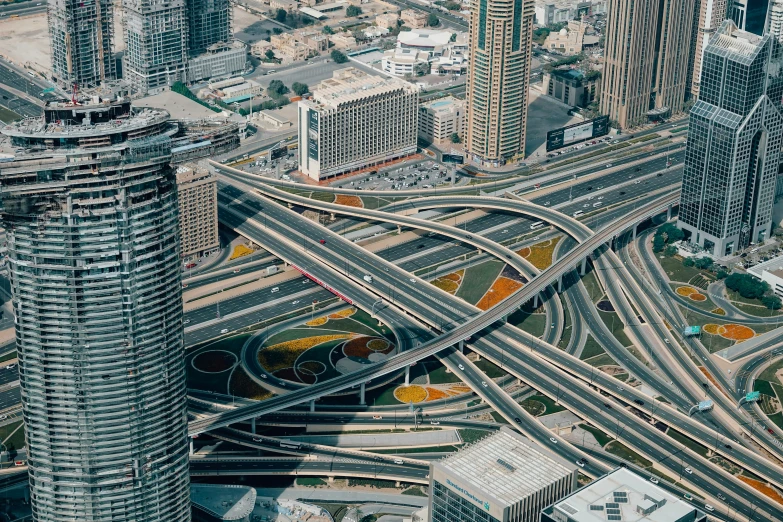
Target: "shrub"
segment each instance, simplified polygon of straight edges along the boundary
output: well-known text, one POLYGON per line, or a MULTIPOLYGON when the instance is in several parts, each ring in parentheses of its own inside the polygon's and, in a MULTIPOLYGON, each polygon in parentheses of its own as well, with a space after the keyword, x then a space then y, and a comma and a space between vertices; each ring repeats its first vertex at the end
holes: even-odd
POLYGON ((677 248, 672 245, 668 245, 664 250, 664 254, 669 257, 673 256, 677 254, 677 248))
POLYGON ((764 306, 771 310, 776 310, 780 309, 783 304, 781 300, 778 296, 774 295, 765 295, 761 300, 764 306))
POLYGON ((725 279, 726 287, 737 292, 743 297, 747 299, 760 299, 769 289, 769 285, 748 274, 733 273, 725 279))
POLYGON ((686 267, 692 267, 695 265, 695 261, 691 258, 685 258, 683 261, 683 265, 686 267))
POLYGON ((285 9, 279 8, 276 12, 275 16, 275 20, 281 23, 285 23, 287 18, 287 13, 285 9))
POLYGON ((727 271, 723 270, 719 270, 717 273, 717 278, 723 280, 721 279, 726 279, 728 276, 729 275, 727 271))
POLYGON ((336 63, 340 64, 345 63, 348 61, 348 57, 343 53, 340 51, 335 49, 331 53, 331 57, 334 61, 336 63))
POLYGON ((436 27, 440 24, 440 20, 439 19, 435 13, 430 13, 428 16, 427 21, 427 25, 432 27, 436 27))
POLYGON ((306 93, 309 92, 309 87, 307 84, 298 82, 294 82, 291 87, 292 91, 299 96, 301 96, 306 93))
POLYGON ((707 270, 711 268, 714 263, 713 259, 705 256, 694 260, 695 268, 707 270))
POLYGON ((362 10, 360 7, 353 5, 349 5, 346 10, 346 16, 349 17, 354 17, 358 16, 362 14, 362 10))

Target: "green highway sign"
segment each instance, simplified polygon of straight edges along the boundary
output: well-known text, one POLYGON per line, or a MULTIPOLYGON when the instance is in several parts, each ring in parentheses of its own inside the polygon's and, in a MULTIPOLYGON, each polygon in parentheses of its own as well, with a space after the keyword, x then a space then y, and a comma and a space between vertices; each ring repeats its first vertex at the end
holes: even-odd
POLYGON ((53 87, 49 87, 51 88, 47 88, 40 92, 43 94, 54 92, 55 88, 53 87))
POLYGON ((755 392, 750 392, 746 394, 745 398, 746 402, 757 402, 760 398, 760 392, 758 391, 753 391, 755 392))

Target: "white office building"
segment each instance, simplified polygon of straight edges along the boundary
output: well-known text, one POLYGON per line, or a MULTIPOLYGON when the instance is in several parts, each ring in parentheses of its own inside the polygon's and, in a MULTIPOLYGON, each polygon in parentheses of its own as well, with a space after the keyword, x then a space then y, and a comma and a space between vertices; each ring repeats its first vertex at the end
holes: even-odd
POLYGON ((574 491, 577 486, 577 466, 554 453, 529 441, 508 427, 503 427, 500 431, 464 448, 452 456, 430 464, 430 510, 432 522, 538 522, 542 509, 574 491))
POLYGON ((707 522, 707 515, 702 511, 625 468, 618 468, 548 507, 541 514, 540 522, 707 522))
POLYGON ((418 87, 407 82, 387 77, 374 76, 354 68, 348 68, 334 72, 334 77, 323 81, 313 91, 312 97, 298 102, 299 131, 299 163, 301 172, 316 180, 324 179, 360 169, 377 165, 415 153, 417 142, 418 120, 418 87))
POLYGON ((426 141, 439 145, 452 144, 452 135, 456 133, 461 139, 464 135, 466 120, 465 105, 464 101, 451 96, 421 104, 419 110, 419 136, 426 141))

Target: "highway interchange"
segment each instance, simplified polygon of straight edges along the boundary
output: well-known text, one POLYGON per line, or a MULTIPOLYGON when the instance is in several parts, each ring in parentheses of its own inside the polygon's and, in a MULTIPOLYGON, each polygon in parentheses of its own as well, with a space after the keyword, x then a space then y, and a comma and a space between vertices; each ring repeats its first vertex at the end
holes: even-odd
MULTIPOLYGON (((417 241, 428 243, 421 247, 413 244, 407 245, 404 249, 401 247, 397 250, 403 250, 395 254, 394 249, 388 249, 388 251, 378 253, 386 257, 391 258, 390 253, 399 259, 399 258, 415 256, 417 251, 430 251, 434 249, 445 251, 454 248, 464 248, 468 250, 472 250, 471 246, 463 245, 449 245, 450 241, 442 239, 437 236, 428 236, 424 235, 417 241), (444 242, 447 246, 444 246, 444 242)), ((578 200, 581 196, 583 202, 588 196, 587 194, 595 190, 599 191, 603 189, 602 185, 598 182, 595 182, 593 187, 589 190, 587 190, 588 184, 580 187, 584 191, 583 195, 580 195, 576 183, 572 190, 569 186, 569 191, 567 192, 563 189, 547 196, 549 203, 549 205, 554 206, 569 201, 568 193, 571 192, 571 198, 574 200, 578 200), (573 194, 575 190, 577 194, 573 194)), ((675 174, 674 179, 672 180, 659 179, 669 175, 669 173, 677 173, 678 172, 676 168, 666 169, 665 164, 664 165, 664 171, 661 176, 654 175, 645 180, 648 183, 659 183, 659 187, 665 187, 665 186, 677 183, 679 174, 675 174)), ((518 234, 523 234, 525 226, 527 226, 529 231, 529 220, 513 219, 509 219, 509 216, 505 216, 506 221, 508 221, 509 225, 502 229, 496 229, 494 233, 497 234, 508 234, 512 231, 508 229, 513 226, 518 226, 518 234)), ((645 189, 643 193, 650 193, 651 189, 658 187, 643 186, 644 180, 639 183, 633 183, 634 179, 627 185, 631 190, 638 189, 645 189)), ((625 176, 627 181, 628 173, 624 173, 620 174, 615 174, 616 178, 610 182, 609 180, 602 180, 615 191, 619 181, 621 181, 623 176, 625 176)), ((516 361, 513 360, 517 357, 509 356, 501 351, 499 357, 502 363, 509 364, 516 361), (509 359, 504 358, 509 357, 509 359)), ((749 497, 743 492, 740 497, 748 501, 748 510, 752 510, 751 503, 757 507, 759 503, 753 503, 753 499, 749 497)), ((662 170, 658 164, 657 168, 646 171, 642 170, 638 175, 638 177, 644 177, 647 174, 662 170)), ((493 407, 497 404, 499 408, 502 408, 503 401, 501 400, 497 401, 491 400, 487 402, 493 403, 493 407)), ((444 358, 444 362, 448 365, 448 361, 446 359, 458 353, 455 350, 454 353, 446 355, 444 358)), ((469 222, 465 224, 463 232, 468 230, 474 224, 469 222)), ((498 214, 489 214, 485 217, 489 219, 491 215, 494 220, 498 218, 498 214)), ((405 287, 405 283, 402 281, 397 281, 398 287, 405 287)), ((660 458, 661 458, 665 461, 672 458, 662 454, 660 458)), ((488 227, 485 225, 478 230, 482 230, 486 229, 491 230, 492 226, 488 227)), ((502 219, 493 224, 504 226, 502 219)), ((727 491, 731 489, 735 489, 736 485, 728 486, 727 491)), ((492 353, 488 351, 484 354, 487 356, 492 357, 492 353)), ((466 382, 470 382, 473 380, 468 376, 466 376, 466 382)), ((225 188, 222 189, 223 197, 225 199, 225 188)), ((269 219, 269 214, 265 212, 266 219, 269 219)), ((329 241, 330 246, 334 246, 334 242, 329 241)), ((572 202, 571 205, 578 205, 578 202, 572 202)), ((519 368, 521 374, 525 368, 519 368)), ((438 324, 430 319, 431 324, 438 324)), ((622 196, 618 193, 621 191, 617 189, 617 195, 622 196)), ((770 506, 765 506, 764 510, 771 507, 770 506)), ((628 195, 628 190, 625 190, 626 194, 622 195, 628 195)), ((632 172, 637 172, 635 167, 632 172)), ((235 227, 238 227, 242 225, 236 224, 235 227)), ((318 236, 318 231, 313 233, 318 236)), ((431 252, 426 255, 433 255, 433 253, 431 252)), ((631 174, 632 179, 633 178, 637 177, 631 174)), ((618 200, 622 200, 624 198, 619 197, 618 200)), ((275 228, 282 225, 279 223, 275 228)), ((772 507, 773 511, 778 508, 772 507)), ((606 204, 611 204, 608 200, 606 204)), ((487 237, 492 237, 489 233, 487 237)), ((502 241, 502 236, 498 239, 502 241)), ((343 257, 345 257, 346 253, 343 253, 343 257)), ((709 487, 705 491, 709 492, 709 487)), ((580 208, 575 206, 572 208, 580 208)), ((455 318, 455 322, 459 320, 455 318)), ((526 382, 530 382, 526 378, 526 382)), ((711 473, 707 470, 707 474, 711 473)), ((680 467, 683 465, 680 462, 680 467)), ((435 261, 436 257, 432 259, 435 261)), ((355 254, 354 251, 351 255, 355 254)), ((593 201, 591 199, 587 201, 593 201)), ((567 213, 569 210, 565 210, 567 213)), ((302 226, 300 224, 296 226, 302 226)))

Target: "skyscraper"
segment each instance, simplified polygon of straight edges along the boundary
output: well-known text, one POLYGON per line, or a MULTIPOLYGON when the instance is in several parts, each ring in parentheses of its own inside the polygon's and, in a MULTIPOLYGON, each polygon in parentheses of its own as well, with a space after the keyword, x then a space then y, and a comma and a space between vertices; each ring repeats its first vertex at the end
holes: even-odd
POLYGON ((694 26, 692 30, 688 73, 691 84, 690 92, 692 96, 697 97, 699 93, 699 84, 704 50, 709 42, 709 38, 726 18, 727 8, 727 0, 695 0, 694 9, 694 26))
POLYGON ((123 60, 123 74, 137 92, 153 94, 165 90, 177 81, 185 81, 186 67, 188 55, 188 21, 185 0, 173 0, 166 2, 160 2, 153 0, 123 0, 124 18, 124 34, 126 50, 123 60))
POLYGON ((189 51, 191 55, 197 55, 206 52, 207 48, 218 43, 230 43, 234 38, 231 30, 232 8, 229 0, 187 0, 187 13, 189 24, 189 51))
POLYGON ((774 0, 730 0, 731 2, 728 17, 733 20, 738 28, 761 36, 765 31, 769 7, 774 0))
POLYGON ((116 67, 112 52, 114 32, 114 15, 113 2, 109 0, 54 0, 48 2, 48 20, 53 78, 61 86, 68 90, 72 89, 74 85, 88 87, 96 86, 106 79, 114 79, 116 75, 116 67))
POLYGON ((7 234, 9 277, 12 291, 24 419, 27 429, 29 475, 33 518, 37 522, 186 522, 190 520, 186 394, 184 375, 181 284, 176 181, 170 162, 169 116, 164 110, 134 110, 128 101, 98 102, 90 105, 56 104, 45 107, 43 119, 25 120, 2 128, 14 146, 25 150, 12 161, 0 164, 0 217, 7 234))
POLYGON ((529 80, 532 46, 532 27, 535 3, 531 0, 514 0, 510 2, 498 0, 475 0, 471 13, 470 36, 471 60, 467 83, 468 114, 466 148, 473 160, 481 163, 502 164, 508 159, 525 155, 525 143, 529 80))
POLYGON ((772 0, 769 8, 768 25, 768 30, 778 41, 783 42, 783 0, 772 0))
POLYGON ((688 71, 694 12, 694 0, 609 0, 604 68, 600 109, 623 128, 638 126, 652 120, 664 118, 683 111, 686 91, 691 86, 688 71))
POLYGON ((728 255, 750 244, 769 237, 772 221, 772 210, 783 132, 783 116, 780 110, 781 87, 778 42, 768 34, 761 36, 738 29, 732 21, 726 20, 714 34, 704 53, 699 97, 690 114, 678 226, 683 229, 691 242, 718 256, 728 255))

